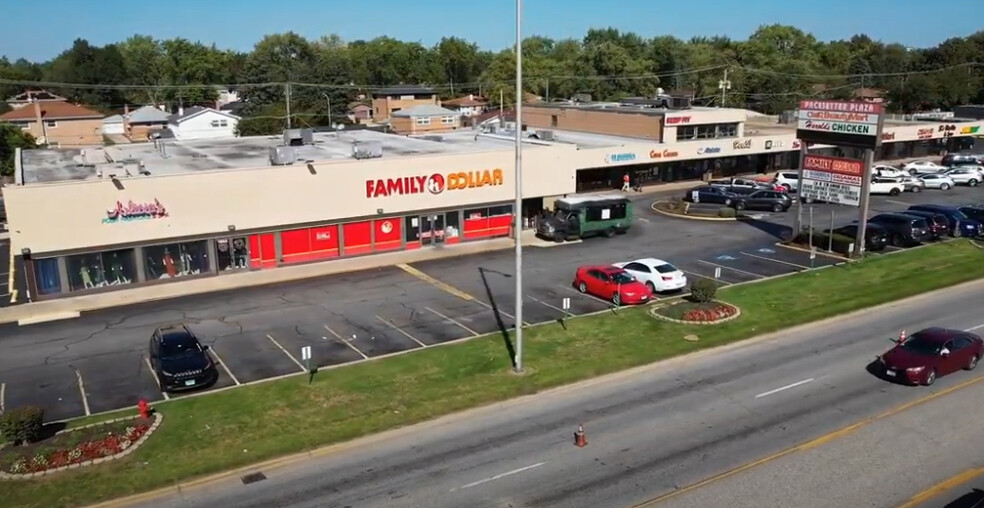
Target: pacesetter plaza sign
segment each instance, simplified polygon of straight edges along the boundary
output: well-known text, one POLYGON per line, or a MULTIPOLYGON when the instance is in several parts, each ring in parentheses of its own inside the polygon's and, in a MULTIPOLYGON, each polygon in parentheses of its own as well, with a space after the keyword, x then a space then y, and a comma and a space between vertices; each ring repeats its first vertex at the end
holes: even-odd
POLYGON ((873 149, 880 146, 884 115, 883 105, 877 103, 815 100, 804 100, 800 102, 797 129, 797 138, 805 142, 810 143, 873 149))

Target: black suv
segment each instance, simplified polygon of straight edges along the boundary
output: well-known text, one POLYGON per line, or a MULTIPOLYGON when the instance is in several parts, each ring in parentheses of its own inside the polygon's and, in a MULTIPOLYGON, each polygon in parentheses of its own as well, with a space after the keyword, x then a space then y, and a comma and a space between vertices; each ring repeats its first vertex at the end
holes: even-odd
POLYGON ((928 241, 932 239, 932 234, 926 219, 909 215, 898 213, 883 213, 870 218, 869 222, 879 225, 891 234, 890 241, 893 246, 899 247, 909 245, 916 245, 928 241))
MULTIPOLYGON (((865 229, 865 250, 873 252, 882 251, 888 245, 890 238, 890 233, 880 226, 870 222, 865 229)), ((824 231, 830 233, 847 237, 852 239, 856 239, 858 231, 858 226, 854 224, 850 224, 836 229, 824 231)))
POLYGON ((915 210, 908 210, 899 213, 907 215, 914 216, 926 219, 931 233, 934 239, 938 239, 952 235, 953 231, 950 225, 949 220, 945 215, 939 213, 915 210))
POLYGON ((977 165, 984 163, 984 155, 978 154, 956 153, 951 153, 944 156, 941 161, 942 166, 977 165))
POLYGON ((792 205, 792 200, 786 192, 773 190, 759 190, 740 197, 734 205, 736 209, 763 210, 770 210, 774 212, 786 212, 792 205))
POLYGON ((192 331, 183 325, 156 328, 150 340, 150 362, 163 391, 167 392, 194 389, 211 385, 217 381, 218 373, 215 364, 208 352, 208 346, 202 345, 192 331))

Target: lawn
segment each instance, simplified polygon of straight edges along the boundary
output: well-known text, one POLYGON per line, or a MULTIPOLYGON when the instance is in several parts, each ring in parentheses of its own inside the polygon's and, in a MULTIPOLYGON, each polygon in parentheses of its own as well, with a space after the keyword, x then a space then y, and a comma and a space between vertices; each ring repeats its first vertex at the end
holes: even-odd
POLYGON ((161 427, 141 448, 125 459, 26 482, 0 482, 0 505, 24 507, 56 507, 80 505, 170 485, 180 481, 440 416, 448 413, 553 387, 855 310, 984 277, 984 252, 966 241, 956 241, 773 280, 721 289, 718 297, 743 309, 741 317, 720 326, 689 326, 660 321, 648 316, 645 308, 625 308, 620 311, 569 320, 566 329, 556 324, 528 328, 525 343, 526 376, 510 374, 510 361, 501 335, 487 336, 464 342, 318 373, 310 386, 303 376, 158 404, 158 409, 166 415, 161 427), (698 334, 700 342, 681 340, 687 334, 698 334))

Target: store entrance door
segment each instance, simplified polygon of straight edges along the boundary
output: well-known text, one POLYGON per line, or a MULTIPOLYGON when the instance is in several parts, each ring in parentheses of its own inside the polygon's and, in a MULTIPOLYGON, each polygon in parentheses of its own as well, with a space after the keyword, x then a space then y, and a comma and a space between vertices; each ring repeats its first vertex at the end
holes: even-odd
POLYGON ((445 228, 444 219, 444 213, 420 216, 420 237, 422 245, 436 245, 444 242, 444 232, 445 228))

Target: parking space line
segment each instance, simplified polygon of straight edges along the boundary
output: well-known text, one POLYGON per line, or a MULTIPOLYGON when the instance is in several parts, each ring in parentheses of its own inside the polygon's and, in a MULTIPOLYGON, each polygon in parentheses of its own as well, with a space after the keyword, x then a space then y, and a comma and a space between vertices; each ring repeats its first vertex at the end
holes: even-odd
POLYGON ((217 353, 213 347, 208 350, 214 355, 216 360, 222 367, 237 386, 242 384, 241 383, 230 370, 225 363, 217 353))
POLYGON ((378 315, 374 316, 389 327, 398 332, 417 343, 422 347, 426 348, 428 346, 410 334, 394 324, 378 315))
POLYGON ((395 265, 399 268, 411 275, 448 293, 467 301, 476 301, 476 299, 470 295, 427 274, 416 268, 404 263, 395 265))
POLYGON ((770 261, 791 266, 804 270, 809 270, 810 268, 806 266, 793 263, 772 258, 751 254, 744 252, 739 252, 743 255, 764 260, 770 261))
POLYGON ((90 416, 91 413, 86 393, 85 394, 84 384, 81 373, 79 369, 75 369, 77 377, 77 382, 80 393, 82 399, 84 411, 86 416, 90 416))
POLYGON ((528 298, 534 302, 541 304, 559 312, 566 315, 567 313, 562 309, 558 307, 543 301, 531 296, 527 296, 528 298))
POLYGON ((0 383, 0 413, 4 413, 5 411, 5 394, 6 384, 4 383, 0 383))
POLYGON ((583 293, 576 289, 561 285, 561 287, 573 293, 594 301, 602 303, 607 306, 611 307, 613 303, 595 296, 588 293, 583 293))
POLYGON ((904 206, 908 206, 911 204, 910 203, 899 201, 898 200, 886 199, 885 202, 902 205, 904 206))
POLYGON ((765 278, 765 276, 763 275, 745 271, 738 269, 718 264, 707 261, 700 259, 696 261, 703 263, 713 266, 734 271, 735 272, 744 274, 758 278, 765 278))
POLYGON ((289 358, 301 369, 301 372, 306 372, 308 371, 300 361, 299 361, 277 341, 269 334, 266 334, 266 337, 289 358))
POLYGON ((338 340, 356 352, 365 359, 368 359, 368 356, 364 353, 351 344, 348 339, 343 338, 336 332, 332 329, 326 325, 322 325, 326 330, 338 340))
POLYGON ((144 355, 144 360, 148 368, 148 372, 151 374, 155 381, 165 400, 169 400, 171 398, 161 385, 160 380, 154 371, 150 362, 148 358, 144 355))
POLYGON ((449 322, 456 325, 470 333, 474 336, 480 336, 480 334, 460 322, 437 311, 429 307, 423 307, 428 311, 449 322))
POLYGON ((699 274, 697 273, 684 270, 680 270, 687 274, 692 275, 697 277, 714 281, 720 284, 727 285, 731 285, 732 283, 723 280, 708 276, 699 274))

